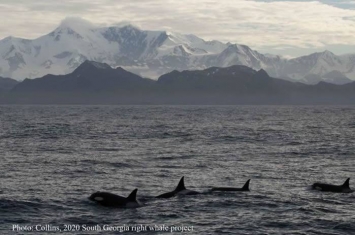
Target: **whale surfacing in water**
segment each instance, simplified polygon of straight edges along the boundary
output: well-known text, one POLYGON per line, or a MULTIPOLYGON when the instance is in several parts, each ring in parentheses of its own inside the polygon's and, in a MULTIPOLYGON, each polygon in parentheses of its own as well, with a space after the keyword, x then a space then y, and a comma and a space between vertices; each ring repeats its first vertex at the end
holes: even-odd
POLYGON ((192 190, 187 190, 184 184, 184 177, 182 177, 178 185, 174 191, 169 192, 162 194, 158 196, 155 197, 158 198, 170 198, 179 195, 195 195, 200 193, 192 190))
POLYGON ((346 193, 350 193, 354 191, 350 189, 349 184, 350 178, 349 178, 343 183, 345 184, 339 185, 335 185, 320 183, 315 183, 312 185, 312 189, 318 190, 320 191, 331 192, 346 193))
POLYGON ((250 179, 248 180, 247 181, 242 188, 226 187, 214 187, 210 190, 213 191, 249 191, 249 187, 250 179))
POLYGON ((136 199, 137 189, 134 189, 128 197, 123 197, 112 193, 106 192, 99 192, 99 191, 92 194, 89 198, 90 200, 95 202, 101 205, 109 207, 119 207, 134 208, 139 207, 141 206, 140 202, 136 199))

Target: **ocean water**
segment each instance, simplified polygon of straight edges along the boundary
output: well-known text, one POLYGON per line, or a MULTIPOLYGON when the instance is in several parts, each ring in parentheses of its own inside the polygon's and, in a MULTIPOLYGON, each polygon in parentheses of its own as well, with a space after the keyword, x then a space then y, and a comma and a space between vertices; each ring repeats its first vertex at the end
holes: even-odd
POLYGON ((137 106, 0 106, 0 234, 31 234, 43 229, 42 234, 56 234, 60 228, 62 234, 137 234, 141 228, 140 234, 179 234, 183 229, 185 234, 355 234, 355 193, 347 194, 325 193, 311 190, 310 185, 317 181, 341 184, 350 176, 350 187, 355 188, 355 107, 349 106, 137 106), (134 188, 138 188, 138 198, 145 206, 135 209, 106 208, 89 201, 90 194, 97 191, 109 191, 126 197, 134 188), (199 195, 156 200, 154 196, 173 190, 183 175, 187 188, 203 192, 199 195), (251 192, 209 192, 212 186, 242 187, 249 178, 251 192), (153 231, 150 227, 160 228, 161 232, 153 231))

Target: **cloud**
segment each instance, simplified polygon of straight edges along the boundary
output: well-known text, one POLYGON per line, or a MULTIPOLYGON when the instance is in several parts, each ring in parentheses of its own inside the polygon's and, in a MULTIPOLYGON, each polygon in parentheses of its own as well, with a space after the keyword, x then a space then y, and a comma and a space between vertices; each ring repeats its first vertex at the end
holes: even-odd
MULTIPOLYGON (((35 38, 53 30, 63 18, 68 16, 81 17, 96 24, 109 26, 122 22, 130 22, 144 29, 153 30, 165 30, 195 34, 206 39, 217 39, 225 42, 229 41, 235 43, 245 44, 257 49, 284 46, 304 48, 315 48, 333 44, 344 45, 355 45, 355 10, 336 7, 328 3, 316 1, 277 1, 231 0, 218 1, 214 0, 189 0, 188 3, 177 0, 90 0, 62 0, 60 4, 55 4, 51 1, 43 0, 32 1, 20 0, 2 0, 0 4, 0 13, 5 21, 0 26, 0 38, 12 35, 27 38, 35 38)), ((349 5, 355 1, 347 1, 349 5)))
MULTIPOLYGON (((326 4, 340 8, 348 9, 351 8, 355 8, 355 4, 354 6, 355 1, 345 0, 313 0, 316 1, 326 4)), ((309 0, 256 0, 254 1, 265 2, 283 2, 281 1, 288 2, 309 2, 309 0)))
POLYGON ((81 28, 87 29, 91 29, 96 27, 94 24, 89 21, 79 17, 66 17, 65 19, 61 21, 60 26, 63 27, 81 28))

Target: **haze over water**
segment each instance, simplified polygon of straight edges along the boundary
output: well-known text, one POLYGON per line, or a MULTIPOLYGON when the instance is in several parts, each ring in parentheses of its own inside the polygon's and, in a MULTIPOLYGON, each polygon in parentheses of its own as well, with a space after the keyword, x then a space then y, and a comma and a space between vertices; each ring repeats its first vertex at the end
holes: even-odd
POLYGON ((309 186, 318 181, 336 184, 341 184, 350 176, 350 187, 355 189, 355 108, 350 106, 125 106, 0 106, 0 234, 13 234, 12 225, 46 225, 61 226, 65 224, 122 226, 127 225, 143 225, 193 226, 193 234, 352 234, 355 230, 355 194, 322 193, 310 190, 309 186), (107 191, 126 196, 135 188, 139 188, 138 197, 146 206, 136 209, 116 209, 101 207, 88 200, 91 193, 98 191, 107 191), (185 176, 185 184, 187 188, 199 191, 204 194, 168 199, 154 199, 155 195, 174 190, 181 176, 185 176), (247 179, 251 179, 250 192, 208 192, 212 186, 242 187, 247 179))

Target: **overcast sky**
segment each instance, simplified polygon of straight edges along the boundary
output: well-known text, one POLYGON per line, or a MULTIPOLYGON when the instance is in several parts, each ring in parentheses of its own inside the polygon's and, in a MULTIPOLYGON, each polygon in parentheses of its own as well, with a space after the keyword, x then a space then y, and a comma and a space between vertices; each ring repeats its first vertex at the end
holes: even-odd
POLYGON ((267 52, 275 54, 279 54, 293 57, 327 49, 337 54, 355 53, 355 0, 323 0, 315 1, 293 0, 142 0, 25 0, 0 0, 0 15, 2 23, 0 25, 0 39, 10 36, 32 39, 48 33, 53 30, 67 17, 80 17, 98 25, 108 26, 122 22, 128 22, 147 30, 167 30, 181 33, 194 34, 207 40, 213 39, 233 43, 245 44, 263 53, 267 52))

